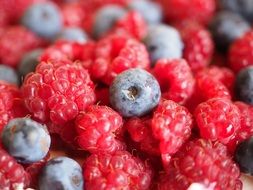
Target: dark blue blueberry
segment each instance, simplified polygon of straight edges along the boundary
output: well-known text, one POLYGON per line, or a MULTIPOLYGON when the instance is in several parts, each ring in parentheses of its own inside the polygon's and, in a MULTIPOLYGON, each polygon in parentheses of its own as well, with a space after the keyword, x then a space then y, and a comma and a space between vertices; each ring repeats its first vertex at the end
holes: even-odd
POLYGON ((22 24, 38 35, 45 38, 51 39, 55 37, 62 29, 62 25, 63 25, 60 11, 56 5, 50 2, 45 2, 43 3, 38 3, 31 6, 30 6, 24 14, 22 18, 22 24))
POLYGON ((19 79, 18 75, 14 69, 6 65, 4 65, 0 64, 0 80, 7 81, 5 82, 11 83, 17 85, 19 85, 19 79))
POLYGON ((134 0, 136 1, 131 1, 128 6, 128 7, 130 10, 134 10, 140 13, 148 24, 156 24, 161 22, 162 18, 162 10, 159 4, 153 1, 147 0, 134 0))
POLYGON ((86 33, 80 28, 72 27, 68 27, 70 28, 65 28, 61 31, 57 37, 57 39, 61 39, 64 40, 77 42, 81 43, 85 43, 87 41, 88 37, 86 33))
POLYGON ((51 139, 49 134, 45 126, 28 118, 17 118, 9 121, 9 122, 4 128, 2 134, 2 142, 8 153, 14 157, 18 162, 25 163, 31 163, 39 161, 44 158, 47 154, 49 150, 51 139))
POLYGON ((121 18, 126 14, 126 10, 119 6, 115 5, 107 5, 98 10, 95 16, 95 20, 94 20, 92 32, 94 38, 99 38, 105 34, 107 32, 114 26, 115 22, 121 18))
POLYGON ((251 0, 219 0, 219 5, 221 9, 228 10, 238 13, 241 15, 250 22, 253 22, 253 1, 251 0))
POLYGON ((212 21, 210 25, 210 29, 217 47, 220 51, 226 51, 231 43, 238 38, 242 36, 248 31, 250 30, 250 25, 239 15, 235 13, 227 11, 224 11, 217 14, 212 21))
POLYGON ((235 93, 237 97, 239 100, 249 104, 253 105, 253 66, 250 66, 243 69, 237 74, 235 82, 235 93))
POLYGON ((23 78, 29 73, 35 71, 35 69, 39 62, 39 56, 42 54, 43 50, 44 49, 36 49, 27 53, 23 56, 21 61, 18 67, 18 71, 21 78, 23 78))
POLYGON ((239 144, 236 149, 234 157, 236 162, 237 162, 241 171, 241 172, 245 173, 249 173, 249 174, 253 175, 253 139, 252 137, 248 139, 239 144))
POLYGON ((154 66, 157 60, 161 59, 162 58, 180 58, 182 57, 183 45, 179 32, 174 28, 169 26, 160 24, 161 25, 157 25, 151 26, 149 28, 148 33, 144 40, 144 42, 149 52, 150 57, 152 66, 154 66))
POLYGON ((115 79, 110 87, 110 100, 112 107, 118 111, 121 115, 125 117, 140 116, 144 115, 151 111, 158 103, 160 99, 161 95, 160 87, 156 79, 151 74, 146 71, 142 69, 136 69, 130 69, 119 74, 115 79))
POLYGON ((67 157, 56 157, 58 158, 51 159, 44 167, 39 179, 39 190, 47 190, 51 189, 58 190, 83 190, 83 181, 82 170, 79 164, 75 161, 67 157))

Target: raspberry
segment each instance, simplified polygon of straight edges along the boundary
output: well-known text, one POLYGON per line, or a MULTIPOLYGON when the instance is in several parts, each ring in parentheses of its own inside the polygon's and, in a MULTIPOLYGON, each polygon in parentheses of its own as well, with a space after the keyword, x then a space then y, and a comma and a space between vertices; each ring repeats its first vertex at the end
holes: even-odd
POLYGON ((150 155, 160 155, 159 142, 158 140, 154 138, 152 131, 151 124, 152 119, 148 117, 140 118, 136 117, 132 117, 134 118, 131 118, 125 122, 124 126, 130 135, 131 139, 138 144, 139 149, 144 152, 148 153, 150 155))
POLYGON ((9 84, 2 81, 0 81, 0 133, 5 125, 7 124, 10 119, 17 117, 22 117, 27 115, 29 113, 28 112, 25 107, 19 90, 15 85, 9 84))
POLYGON ((153 72, 157 79, 161 87, 161 89, 163 93, 163 97, 167 99, 169 99, 181 104, 185 103, 187 99, 191 96, 194 90, 194 85, 195 81, 190 68, 186 61, 182 59, 160 59, 156 64, 154 68, 153 72))
POLYGON ((241 116, 241 126, 240 128, 235 135, 235 136, 227 145, 230 151, 233 153, 238 144, 247 139, 253 136, 253 127, 252 129, 253 123, 253 107, 249 105, 242 102, 235 102, 235 105, 239 108, 241 116))
POLYGON ((213 16, 216 8, 215 4, 215 0, 164 0, 158 0, 161 4, 164 10, 165 17, 170 21, 174 21, 189 20, 194 20, 201 23, 206 24, 208 23, 213 16))
POLYGON ((114 29, 117 33, 117 31, 121 32, 124 31, 131 35, 133 37, 139 40, 141 40, 146 36, 147 32, 147 26, 145 21, 141 14, 137 12, 133 11, 131 11, 122 18, 119 20, 117 22, 114 29))
POLYGON ((0 174, 0 189, 9 189, 11 190, 22 189, 28 186, 30 182, 29 183, 29 178, 23 167, 17 163, 15 159, 13 158, 6 152, 2 149, 0 147, 0 169, 1 167, 0 174))
POLYGON ((106 106, 101 106, 95 105, 87 108, 86 112, 79 115, 76 120, 76 128, 78 135, 78 142, 80 147, 93 153, 101 152, 105 152, 109 153, 124 149, 124 145, 117 139, 117 135, 121 132, 123 123, 122 118, 119 114, 110 108, 106 106))
POLYGON ((209 100, 198 105, 196 109, 194 114, 198 127, 199 128, 201 137, 204 138, 209 139, 213 141, 217 141, 217 140, 225 144, 229 143, 230 140, 233 139, 240 127, 240 112, 238 108, 231 101, 226 99, 217 98, 215 99, 209 99, 209 100))
POLYGON ((95 91, 96 95, 97 103, 100 105, 104 105, 108 106, 110 104, 109 95, 109 88, 107 87, 96 87, 95 91))
POLYGON ((242 184, 239 178, 240 174, 239 168, 236 165, 230 158, 227 154, 227 151, 225 146, 217 142, 213 143, 207 140, 201 139, 197 139, 199 140, 191 141, 186 144, 177 154, 172 161, 172 165, 170 169, 170 173, 166 175, 167 177, 167 181, 165 181, 166 178, 162 177, 160 182, 161 190, 175 190, 180 189, 185 190, 193 183, 199 183, 205 186, 214 187, 210 189, 219 190, 226 190, 224 189, 238 190, 242 189, 242 184))
POLYGON ((166 165, 166 157, 170 158, 170 155, 176 153, 186 140, 190 137, 192 125, 193 121, 192 116, 185 107, 181 106, 174 102, 170 100, 164 100, 159 104, 157 108, 154 112, 151 124, 153 134, 155 138, 159 140, 160 144, 159 146, 163 161, 166 165))
POLYGON ((97 189, 103 190, 108 189, 127 189, 144 190, 149 189, 151 182, 152 173, 148 166, 146 165, 140 160, 136 158, 129 153, 125 151, 119 151, 113 154, 93 154, 89 157, 88 157, 83 166, 83 173, 86 185, 86 190, 97 189))
POLYGON ((77 136, 78 136, 75 126, 75 122, 73 121, 71 121, 63 125, 59 126, 57 126, 59 131, 58 133, 62 140, 71 148, 75 150, 75 149, 79 148, 77 140, 77 136))
POLYGON ((248 66, 253 64, 252 45, 251 46, 253 39, 253 32, 252 30, 248 32, 241 37, 234 41, 229 50, 228 56, 229 60, 229 65, 234 72, 238 72, 242 69, 248 66))
POLYGON ((134 39, 118 34, 113 34, 99 41, 96 46, 95 53, 95 60, 90 66, 89 70, 93 78, 102 80, 106 84, 110 84, 117 74, 121 73, 121 72, 131 68, 136 68, 136 67, 145 69, 149 68, 149 63, 150 65, 148 54, 146 49, 144 45, 134 39))
POLYGON ((183 41, 184 43, 184 47, 183 56, 190 66, 193 72, 195 72, 205 67, 210 63, 213 53, 214 49, 214 45, 210 34, 209 31, 200 25, 193 22, 185 22, 187 23, 180 27, 179 26, 179 30, 182 36, 183 41))
POLYGON ((75 118, 79 111, 84 111, 86 107, 94 103, 95 101, 94 87, 93 83, 90 79, 88 72, 82 68, 80 64, 65 60, 67 61, 55 61, 41 62, 36 68, 35 72, 27 75, 24 82, 22 86, 22 91, 26 106, 31 112, 35 118, 43 122, 47 122, 51 120, 54 124, 63 124, 75 118))
POLYGON ((9 65, 15 67, 18 65, 24 53, 25 53, 41 45, 41 40, 32 33, 25 28, 21 26, 12 26, 8 28, 7 28, 4 33, 0 36, 0 61, 4 64, 9 65))

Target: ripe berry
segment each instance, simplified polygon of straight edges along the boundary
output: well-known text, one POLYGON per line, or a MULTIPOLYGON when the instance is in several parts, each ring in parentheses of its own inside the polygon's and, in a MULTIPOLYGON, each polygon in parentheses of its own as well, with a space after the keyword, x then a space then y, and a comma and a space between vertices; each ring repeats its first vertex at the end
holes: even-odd
POLYGON ((240 118, 240 112, 238 108, 231 101, 227 99, 215 98, 217 99, 209 99, 209 100, 198 105, 196 109, 195 108, 195 113, 194 115, 202 138, 210 139, 212 141, 217 141, 217 140, 225 144, 229 143, 230 140, 234 138, 235 135, 240 128, 241 123, 240 118))
POLYGON ((63 40, 76 42, 80 43, 84 43, 88 40, 88 36, 87 35, 81 28, 73 27, 67 27, 69 28, 64 28, 57 36, 57 40, 63 40))
POLYGON ((149 167, 140 160, 136 158, 129 153, 125 151, 119 151, 113 154, 93 154, 85 160, 83 167, 83 173, 85 181, 86 190, 101 189, 131 189, 133 188, 137 190, 148 190, 150 186, 151 182, 152 173, 149 167))
POLYGON ((93 83, 90 79, 88 72, 84 69, 77 63, 65 60, 67 61, 55 61, 41 62, 36 68, 35 72, 27 75, 23 83, 22 88, 23 97, 27 107, 31 112, 35 118, 43 122, 47 122, 51 120, 54 124, 63 124, 75 118, 79 111, 84 111, 86 107, 94 103, 95 101, 94 87, 93 83))
POLYGON ((231 12, 225 11, 219 13, 215 16, 210 24, 210 29, 213 36, 214 41, 218 50, 223 51, 221 52, 226 52, 232 42, 242 36, 248 31, 250 30, 250 26, 241 16, 231 12))
POLYGON ((111 153, 118 150, 122 150, 125 148, 123 143, 118 140, 117 137, 118 134, 121 133, 123 123, 122 118, 119 114, 110 108, 106 106, 101 106, 95 105, 87 108, 86 112, 79 114, 76 120, 76 128, 78 135, 78 143, 81 148, 88 151, 92 153, 103 152, 111 153))
POLYGON ((84 183, 82 173, 82 169, 78 163, 74 160, 67 157, 58 157, 50 160, 44 167, 39 179, 39 189, 42 190, 47 190, 53 187, 56 189, 81 190, 83 190, 83 187, 84 183))
POLYGON ((1 65, 0 63, 0 80, 10 83, 14 84, 18 86, 19 84, 19 78, 15 70, 12 68, 6 65, 1 65))
POLYGON ((252 84, 253 78, 253 66, 249 66, 241 70, 236 77, 235 86, 235 93, 237 97, 239 100, 252 105, 253 103, 253 82, 252 84))
POLYGON ((153 71, 154 75, 158 81, 161 87, 161 89, 163 93, 163 97, 166 99, 172 100, 178 103, 183 104, 185 103, 187 99, 189 99, 192 94, 194 90, 194 86, 195 82, 193 75, 189 66, 185 60, 181 59, 160 59, 156 64, 153 71))
POLYGON ((159 24, 161 25, 150 26, 148 30, 148 33, 144 40, 144 44, 145 44, 148 50, 152 66, 154 66, 159 59, 168 58, 180 58, 182 57, 183 43, 180 36, 179 32, 174 28, 170 26, 159 24))
POLYGON ((40 36, 48 39, 52 39, 54 37, 61 31, 62 25, 62 19, 60 11, 56 5, 54 3, 50 2, 45 2, 43 3, 37 3, 33 5, 30 6, 25 12, 22 18, 22 24, 26 27, 28 28, 36 34, 40 36))
POLYGON ((113 108, 115 109, 124 117, 141 116, 146 114, 152 110, 158 103, 160 99, 161 94, 159 85, 157 81, 153 75, 142 69, 130 69, 125 71, 117 76, 110 87, 110 101, 113 108))

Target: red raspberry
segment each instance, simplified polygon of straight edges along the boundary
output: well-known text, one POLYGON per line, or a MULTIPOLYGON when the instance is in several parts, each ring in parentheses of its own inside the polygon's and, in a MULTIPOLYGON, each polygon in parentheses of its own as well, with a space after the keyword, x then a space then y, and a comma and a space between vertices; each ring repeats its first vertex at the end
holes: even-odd
POLYGON ((145 69, 149 68, 150 63, 148 53, 144 45, 136 40, 119 34, 114 34, 106 37, 98 42, 96 46, 95 52, 95 60, 90 66, 89 70, 93 78, 102 80, 104 83, 109 84, 112 82, 116 75, 128 69, 133 68, 141 68, 145 69))
POLYGON ((109 94, 109 88, 107 87, 96 87, 95 91, 96 95, 97 103, 100 105, 106 105, 106 106, 110 105, 109 94))
POLYGON ((129 153, 125 151, 119 151, 113 154, 93 154, 89 157, 88 157, 83 166, 83 170, 85 182, 86 190, 93 190, 97 189, 101 190, 118 189, 141 190, 145 190, 149 189, 151 182, 152 173, 148 166, 146 165, 140 160, 133 156, 129 153))
POLYGON ((196 21, 200 23, 207 24, 213 16, 215 12, 216 7, 215 2, 215 0, 158 0, 156 1, 160 2, 164 10, 165 17, 170 21, 174 21, 191 20, 196 21))
POLYGON ((0 134, 1 132, 3 127, 7 124, 10 119, 17 117, 23 117, 27 115, 29 113, 28 112, 25 107, 22 99, 21 96, 19 89, 15 86, 11 84, 9 84, 3 81, 0 81, 0 134))
POLYGON ((94 105, 87 108, 86 112, 79 115, 76 120, 76 128, 78 135, 78 142, 80 147, 91 152, 91 153, 104 152, 110 153, 118 150, 122 150, 125 148, 122 142, 117 139, 117 135, 121 132, 123 123, 122 118, 119 114, 110 108, 111 107, 94 105))
POLYGON ((228 146, 229 150, 233 153, 238 144, 252 136, 253 136, 253 107, 249 105, 242 102, 235 102, 235 105, 239 108, 241 116, 241 126, 239 130, 237 132, 234 138, 229 142, 227 146, 228 146))
POLYGON ((231 101, 226 99, 217 98, 215 99, 209 99, 209 100, 198 105, 196 109, 194 114, 198 127, 199 128, 201 137, 204 138, 209 139, 213 141, 217 141, 217 140, 225 144, 229 143, 230 140, 233 139, 240 127, 240 112, 236 105, 234 105, 231 101))
POLYGON ((213 143, 207 140, 201 139, 197 139, 199 140, 191 141, 184 146, 172 160, 172 168, 170 168, 170 173, 166 175, 162 174, 158 188, 160 190, 186 190, 193 183, 199 183, 209 187, 214 190, 242 190, 242 183, 239 178, 240 174, 240 170, 227 154, 227 150, 225 146, 217 142, 213 143), (167 181, 165 180, 167 177, 167 181))
POLYGON ((39 46, 41 43, 40 39, 33 34, 33 33, 29 31, 25 28, 21 26, 12 26, 8 28, 7 28, 4 33, 0 36, 0 59, 1 63, 12 66, 14 67, 18 65, 23 55, 27 52, 39 46))
POLYGON ((5 190, 5 189, 10 190, 22 189, 28 186, 30 182, 29 183, 29 178, 27 173, 26 173, 24 169, 21 165, 17 163, 15 159, 13 158, 6 152, 2 149, 0 149, 0 189, 5 190))
POLYGON ((176 153, 186 140, 190 137, 193 120, 191 115, 186 108, 170 100, 164 100, 159 104, 157 108, 154 112, 152 120, 152 129, 154 137, 159 140, 160 144, 159 143, 160 150, 164 164, 166 165, 169 160, 171 155, 176 153))
POLYGON ((232 70, 236 72, 238 72, 242 69, 250 65, 253 65, 253 56, 252 52, 253 48, 252 46, 253 38, 253 30, 251 31, 250 31, 241 37, 236 40, 235 41, 231 46, 229 50, 228 56, 229 60, 229 64, 232 70))
POLYGON ((131 11, 125 16, 121 19, 115 24, 115 28, 112 30, 116 30, 113 32, 121 32, 123 31, 127 33, 133 37, 139 40, 141 40, 146 36, 147 32, 147 26, 145 21, 143 17, 137 12, 131 11))
POLYGON ((161 59, 156 63, 153 71, 161 87, 162 93, 163 91, 163 96, 165 99, 169 99, 181 104, 184 104, 187 99, 191 96, 194 90, 194 85, 195 81, 190 68, 186 61, 182 59, 161 59))
POLYGON ((144 152, 149 154, 150 155, 154 155, 159 156, 161 155, 159 147, 159 142, 153 135, 152 129, 151 126, 151 118, 147 117, 148 118, 139 118, 135 117, 130 119, 124 124, 124 126, 130 135, 131 139, 135 142, 137 143, 139 149, 144 152))
POLYGON ((36 68, 35 72, 27 75, 24 82, 23 81, 22 90, 23 96, 27 107, 31 112, 35 118, 43 122, 47 122, 50 120, 56 124, 63 124, 75 118, 80 111, 84 111, 86 107, 94 103, 95 101, 94 87, 93 83, 90 79, 88 72, 82 68, 80 64, 73 62, 64 60, 66 61, 55 61, 41 62, 36 68))
POLYGON ((74 149, 74 150, 79 148, 77 140, 77 136, 78 136, 75 126, 75 122, 73 121, 71 121, 63 125, 59 126, 58 125, 59 131, 58 133, 61 138, 70 148, 74 149))
POLYGON ((187 22, 180 27, 179 26, 179 30, 182 36, 182 38, 184 43, 184 47, 183 56, 186 60, 190 66, 193 72, 195 72, 207 66, 210 62, 213 54, 214 48, 214 44, 212 40, 211 35, 208 30, 203 27, 200 25, 193 22, 187 22))

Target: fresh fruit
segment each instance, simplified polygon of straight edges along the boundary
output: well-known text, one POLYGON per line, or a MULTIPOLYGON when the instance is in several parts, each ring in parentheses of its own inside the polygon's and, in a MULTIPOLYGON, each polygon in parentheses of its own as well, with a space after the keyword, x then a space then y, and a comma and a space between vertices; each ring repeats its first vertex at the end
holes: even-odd
POLYGON ((88 37, 86 33, 80 28, 70 27, 66 28, 64 28, 57 36, 57 40, 64 40, 77 42, 81 43, 85 43, 87 41, 88 37))
POLYGON ((18 86, 19 84, 19 78, 15 70, 12 68, 6 65, 1 65, 0 63, 0 80, 10 83, 14 84, 18 86))

